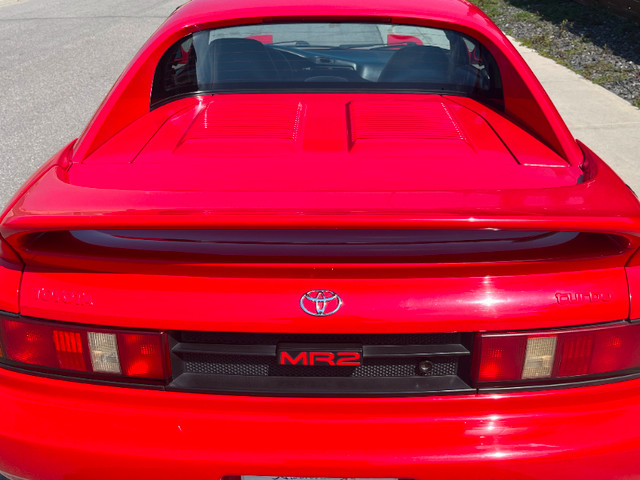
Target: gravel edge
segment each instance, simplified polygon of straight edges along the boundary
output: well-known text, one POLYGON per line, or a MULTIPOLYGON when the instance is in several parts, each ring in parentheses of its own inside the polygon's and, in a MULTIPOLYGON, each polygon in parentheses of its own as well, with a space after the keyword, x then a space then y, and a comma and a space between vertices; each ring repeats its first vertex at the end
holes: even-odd
POLYGON ((529 47, 578 73, 589 80, 604 87, 640 109, 640 24, 613 14, 596 7, 588 7, 569 0, 550 1, 510 0, 469 0, 484 10, 501 29, 524 45, 529 47))

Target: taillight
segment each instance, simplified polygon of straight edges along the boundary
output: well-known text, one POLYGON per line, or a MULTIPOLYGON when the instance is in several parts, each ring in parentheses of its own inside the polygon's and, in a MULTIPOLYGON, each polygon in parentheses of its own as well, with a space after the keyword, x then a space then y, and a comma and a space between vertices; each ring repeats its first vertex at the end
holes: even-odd
POLYGON ((0 318, 1 362, 17 366, 66 375, 109 379, 114 380, 138 380, 144 383, 165 383, 170 375, 168 356, 167 338, 165 333, 152 331, 132 331, 26 319, 17 316, 13 318, 0 318))
POLYGON ((22 261, 18 255, 4 239, 0 237, 0 311, 15 312, 19 312, 19 293, 23 267, 22 261))
POLYGON ((130 334, 124 335, 120 334, 118 344, 123 375, 131 377, 156 378, 165 378, 165 362, 158 361, 166 357, 166 344, 160 336, 154 336, 146 334, 130 334))
POLYGON ((18 255, 9 245, 4 239, 0 238, 0 260, 8 263, 14 265, 22 266, 22 261, 18 255))
POLYGON ((544 383, 551 381, 566 381, 619 375, 640 368, 640 323, 618 322, 604 325, 543 331, 488 333, 477 334, 475 362, 476 382, 479 386, 507 383, 519 384, 544 383))

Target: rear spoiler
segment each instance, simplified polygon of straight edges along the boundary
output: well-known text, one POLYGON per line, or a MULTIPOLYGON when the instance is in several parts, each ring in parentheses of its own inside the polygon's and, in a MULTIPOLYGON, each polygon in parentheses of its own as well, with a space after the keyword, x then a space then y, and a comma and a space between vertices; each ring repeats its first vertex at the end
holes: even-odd
POLYGON ((253 229, 306 228, 399 229, 496 229, 596 232, 621 234, 633 239, 640 236, 640 207, 634 194, 605 163, 587 151, 590 162, 586 181, 577 185, 544 189, 448 191, 382 192, 224 192, 124 190, 97 188, 72 184, 67 181, 67 166, 55 165, 42 173, 25 193, 14 201, 0 223, 0 234, 12 244, 11 238, 25 232, 95 229, 213 229, 236 228, 253 229), (611 203, 608 193, 616 190, 616 204, 611 203))
POLYGON ((327 194, 314 192, 277 193, 179 192, 115 190, 97 189, 66 183, 58 166, 46 171, 30 190, 13 204, 0 223, 0 234, 7 239, 22 232, 93 229, 274 228, 309 228, 472 229, 495 228, 500 229, 608 232, 640 236, 640 209, 634 194, 602 163, 598 179, 573 186, 549 189, 525 190, 442 192, 335 192, 327 194), (614 183, 618 189, 625 189, 617 197, 618 202, 613 206, 605 194, 610 188, 596 188, 594 184, 614 183))

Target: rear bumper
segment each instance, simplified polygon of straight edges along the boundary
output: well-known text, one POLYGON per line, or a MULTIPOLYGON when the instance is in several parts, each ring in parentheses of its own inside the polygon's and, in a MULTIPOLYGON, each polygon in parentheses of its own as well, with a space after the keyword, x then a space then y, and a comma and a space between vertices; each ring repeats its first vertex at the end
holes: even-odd
POLYGON ((445 479, 537 479, 572 478, 589 479, 640 478, 640 380, 584 388, 502 395, 377 399, 336 399, 229 397, 90 385, 36 377, 0 369, 0 471, 28 479, 172 479, 181 478, 217 480, 223 475, 257 475, 345 477, 400 477, 420 480, 445 479))

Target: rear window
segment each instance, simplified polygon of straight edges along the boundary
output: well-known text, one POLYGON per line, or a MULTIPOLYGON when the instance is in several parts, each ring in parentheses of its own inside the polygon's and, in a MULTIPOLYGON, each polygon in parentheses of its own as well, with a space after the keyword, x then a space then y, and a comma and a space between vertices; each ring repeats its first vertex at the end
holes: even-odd
POLYGON ((390 91, 443 93, 469 96, 502 107, 503 97, 499 71, 493 58, 481 44, 466 35, 450 30, 405 25, 340 23, 289 23, 285 24, 261 24, 206 30, 192 34, 175 43, 162 57, 156 69, 151 99, 152 108, 177 98, 200 93, 255 92, 390 91))

